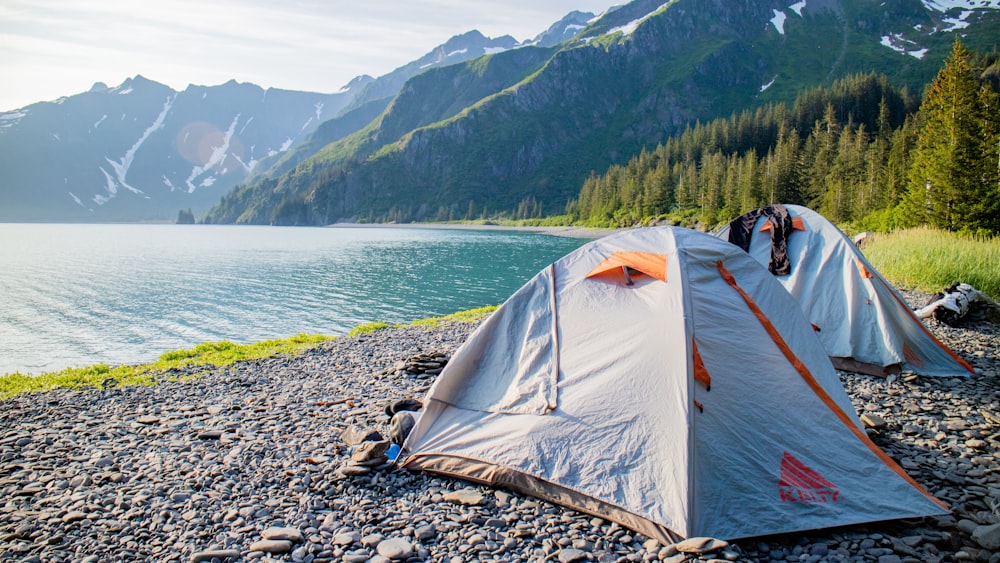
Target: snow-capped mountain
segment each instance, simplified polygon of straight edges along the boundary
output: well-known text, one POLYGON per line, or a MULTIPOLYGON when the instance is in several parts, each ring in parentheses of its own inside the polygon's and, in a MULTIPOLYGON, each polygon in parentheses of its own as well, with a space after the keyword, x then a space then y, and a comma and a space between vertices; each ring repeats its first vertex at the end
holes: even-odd
MULTIPOLYGON (((358 76, 336 93, 326 94, 269 89, 233 81, 219 86, 191 86, 179 92, 138 75, 112 88, 98 82, 90 91, 49 102, 41 102, 0 115, 0 221, 126 221, 175 219, 180 210, 192 209, 197 215, 219 201, 222 195, 257 172, 268 167, 315 132, 320 124, 346 113, 347 134, 361 127, 391 99, 408 80, 421 72, 520 47, 518 41, 509 36, 489 38, 475 30, 452 38, 422 57, 379 77, 358 76), (358 113, 367 119, 351 119, 358 113)), ((571 22, 593 15, 573 13, 562 21, 571 22)))
POLYGON ((474 216, 483 210, 516 212, 523 205, 541 206, 546 213, 559 213, 578 195, 589 174, 626 161, 696 123, 732 115, 773 102, 793 102, 800 93, 851 75, 877 73, 918 93, 934 78, 958 37, 971 49, 988 54, 1000 36, 1000 15, 996 0, 864 0, 634 0, 589 20, 571 38, 550 47, 529 45, 415 76, 361 128, 338 127, 321 136, 333 122, 328 122, 288 160, 230 193, 204 219, 212 223, 324 224, 341 220, 400 221, 474 216), (885 37, 909 41, 902 51, 885 37))
POLYGON ((351 99, 351 88, 332 94, 285 91, 232 82, 217 86, 191 86, 180 92, 138 75, 112 88, 98 82, 90 91, 50 102, 42 102, 0 115, 0 221, 72 220, 98 221, 175 219, 180 209, 203 210, 250 173, 261 158, 286 150, 310 134, 320 123, 332 117, 351 99))

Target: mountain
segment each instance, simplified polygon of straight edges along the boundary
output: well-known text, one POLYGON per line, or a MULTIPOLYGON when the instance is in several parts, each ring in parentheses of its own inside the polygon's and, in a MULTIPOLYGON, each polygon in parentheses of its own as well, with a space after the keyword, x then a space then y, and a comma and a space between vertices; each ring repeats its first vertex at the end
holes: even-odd
POLYGON ((322 124, 314 134, 294 150, 280 154, 261 162, 256 172, 269 176, 279 175, 289 171, 326 145, 358 131, 380 115, 408 80, 428 70, 460 63, 483 56, 507 51, 523 45, 558 40, 580 26, 580 22, 594 17, 591 13, 572 12, 530 42, 519 43, 509 35, 491 39, 475 30, 453 37, 427 54, 376 79, 366 80, 356 94, 337 117, 322 124))
POLYGON ((51 102, 42 102, 0 115, 0 221, 123 221, 176 219, 179 209, 205 210, 234 185, 243 180, 261 158, 285 150, 301 140, 350 101, 349 93, 324 94, 268 89, 232 81, 215 87, 191 86, 180 92, 138 75, 113 88, 97 83, 90 91, 51 102))
MULTIPOLYGON (((518 47, 518 41, 508 36, 492 39, 474 31, 452 38, 423 57, 380 77, 358 76, 337 93, 323 94, 262 88, 232 81, 218 86, 191 86, 180 92, 138 75, 113 88, 97 83, 90 91, 0 114, 0 221, 112 221, 175 220, 180 210, 192 209, 198 216, 220 200, 221 196, 259 171, 288 169, 301 161, 291 149, 305 142, 307 147, 323 145, 359 130, 380 114, 407 80, 423 71, 518 47)), ((563 27, 592 14, 568 15, 563 27)), ((558 37, 557 25, 549 30, 558 37)))
MULTIPOLYGON (((802 0, 795 2, 772 0, 636 0, 593 19, 571 39, 553 44, 541 42, 430 70, 410 78, 378 114, 354 115, 359 122, 373 116, 363 129, 339 138, 334 134, 298 152, 295 166, 270 172, 230 192, 206 217, 206 221, 272 224, 324 224, 342 220, 371 221, 467 218, 527 206, 558 214, 592 171, 601 171, 684 130, 686 126, 768 102, 791 101, 798 92, 856 73, 879 72, 918 91, 934 76, 959 32, 970 49, 991 50, 1000 32, 999 0, 802 0)), ((338 123, 338 135, 351 129, 338 123)))

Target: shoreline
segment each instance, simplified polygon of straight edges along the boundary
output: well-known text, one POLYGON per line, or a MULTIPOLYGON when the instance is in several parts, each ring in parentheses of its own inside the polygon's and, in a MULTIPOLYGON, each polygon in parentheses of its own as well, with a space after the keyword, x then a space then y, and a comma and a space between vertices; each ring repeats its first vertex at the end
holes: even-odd
POLYGON ((573 238, 596 239, 628 229, 593 229, 584 227, 568 226, 524 226, 463 223, 335 223, 325 226, 329 228, 386 228, 419 229, 461 230, 484 231, 511 231, 528 232, 573 238))
MULTIPOLYGON (((608 521, 505 490, 392 467, 358 468, 340 432, 356 424, 389 435, 384 406, 402 398, 423 398, 435 376, 410 368, 432 353, 449 357, 482 321, 446 323, 436 327, 404 326, 337 338, 300 353, 238 363, 222 368, 196 368, 199 379, 163 381, 157 386, 34 393, 5 400, 0 411, 0 489, 6 500, 0 507, 0 560, 81 561, 123 560, 327 563, 378 561, 385 543, 402 548, 397 561, 679 561, 669 547, 608 521)), ((1000 552, 982 547, 972 535, 997 523, 992 506, 1000 500, 1000 460, 1000 327, 986 323, 954 328, 930 322, 932 333, 977 367, 978 375, 967 378, 902 377, 885 379, 839 372, 857 412, 881 416, 888 425, 868 435, 918 482, 951 507, 951 516, 881 522, 732 541, 720 558, 744 561, 866 561, 892 563, 997 560, 1000 552)))

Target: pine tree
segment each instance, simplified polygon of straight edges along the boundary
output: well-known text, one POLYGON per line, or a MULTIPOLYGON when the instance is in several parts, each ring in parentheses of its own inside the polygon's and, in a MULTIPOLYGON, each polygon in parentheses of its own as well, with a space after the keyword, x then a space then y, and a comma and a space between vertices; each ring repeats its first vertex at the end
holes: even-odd
POLYGON ((925 222, 937 227, 952 230, 981 227, 970 223, 976 203, 987 195, 983 180, 984 137, 983 115, 979 81, 971 63, 969 51, 956 39, 951 55, 925 95, 920 111, 926 123, 920 132, 910 174, 907 211, 915 216, 909 219, 919 224, 925 222))

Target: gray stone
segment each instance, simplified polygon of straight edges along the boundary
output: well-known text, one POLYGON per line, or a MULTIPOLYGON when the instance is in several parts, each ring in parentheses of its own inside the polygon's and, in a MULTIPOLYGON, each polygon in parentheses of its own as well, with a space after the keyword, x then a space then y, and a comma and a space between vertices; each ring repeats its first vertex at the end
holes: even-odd
POLYGON ((81 511, 70 511, 62 517, 62 522, 67 524, 87 519, 87 514, 81 511))
POLYGON ((260 551, 275 554, 282 554, 290 552, 293 545, 291 541, 285 540, 272 540, 264 539, 252 543, 249 548, 250 551, 260 551))
POLYGON ((101 468, 109 467, 115 463, 114 457, 108 456, 104 456, 94 461, 94 466, 101 468))
POLYGON ((967 519, 962 519, 958 521, 956 526, 961 530, 971 535, 977 528, 979 524, 971 520, 967 519))
POLYGON ((685 540, 674 545, 677 550, 682 553, 691 553, 699 555, 721 550, 729 546, 728 542, 708 537, 694 537, 685 540))
POLYGON ((1000 549, 1000 523, 997 524, 977 526, 972 533, 972 539, 983 548, 995 551, 1000 549))
POLYGON ((191 563, 199 563, 216 559, 223 560, 239 558, 241 554, 239 550, 235 549, 211 549, 192 554, 188 561, 191 563))
POLYGON ((578 549, 571 548, 559 550, 558 561, 561 563, 579 563, 588 559, 587 553, 578 549))
POLYGON ((336 471, 345 476, 362 476, 367 475, 372 472, 372 468, 370 467, 355 465, 343 465, 336 471))
POLYGON ((414 537, 417 539, 422 541, 430 539, 436 536, 437 532, 436 529, 433 525, 425 525, 415 529, 414 537))
POLYGON ((265 540, 286 540, 295 543, 299 543, 303 541, 303 535, 299 529, 291 527, 271 527, 264 530, 261 535, 265 540))
POLYGON ((349 532, 337 534, 332 541, 333 545, 348 546, 361 542, 361 534, 355 531, 353 532, 349 532))
POLYGON ((866 427, 878 430, 886 428, 888 424, 881 416, 871 413, 865 413, 861 415, 861 420, 866 427))
POLYGON ((351 455, 352 460, 356 462, 366 462, 378 458, 385 458, 385 453, 392 444, 387 440, 382 440, 378 441, 365 441, 357 445, 351 455))
POLYGON ((452 491, 445 493, 442 497, 444 501, 466 505, 475 506, 481 505, 485 502, 485 497, 482 493, 475 489, 470 488, 466 488, 456 491, 452 491))
POLYGON ((377 553, 382 556, 392 560, 400 560, 405 559, 411 556, 413 552, 413 546, 408 540, 401 538, 390 538, 380 542, 377 547, 377 553))

